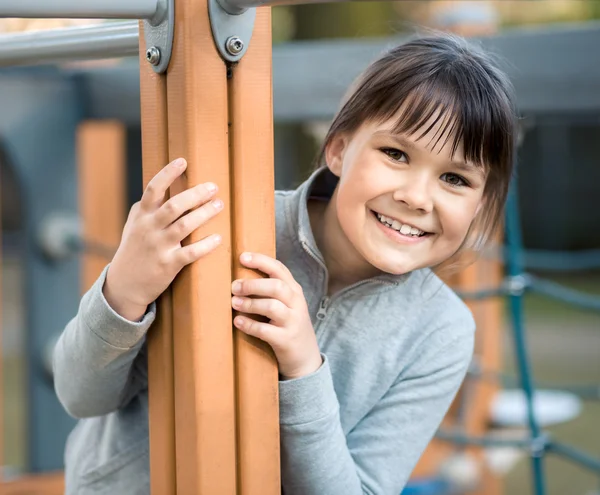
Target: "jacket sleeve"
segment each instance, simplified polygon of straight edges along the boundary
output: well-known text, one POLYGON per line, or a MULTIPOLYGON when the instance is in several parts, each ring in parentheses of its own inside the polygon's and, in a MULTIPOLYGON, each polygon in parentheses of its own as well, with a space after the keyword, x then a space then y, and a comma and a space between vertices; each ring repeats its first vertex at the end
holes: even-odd
POLYGON ((444 331, 432 336, 428 346, 362 420, 345 436, 340 420, 339 407, 329 365, 326 359, 320 369, 312 375, 287 382, 280 382, 280 409, 282 449, 282 482, 284 495, 397 495, 401 492, 417 462, 445 415, 464 377, 473 353, 473 328, 467 333, 461 331, 461 337, 444 343, 444 331))
POLYGON ((89 291, 82 297, 77 314, 66 326, 55 347, 53 355, 53 373, 55 390, 62 405, 71 416, 81 418, 105 415, 122 407, 143 388, 147 386, 147 371, 144 352, 145 336, 155 317, 156 310, 155 303, 150 306, 140 322, 132 322, 124 319, 111 308, 104 297, 102 291, 108 269, 108 265, 89 291))

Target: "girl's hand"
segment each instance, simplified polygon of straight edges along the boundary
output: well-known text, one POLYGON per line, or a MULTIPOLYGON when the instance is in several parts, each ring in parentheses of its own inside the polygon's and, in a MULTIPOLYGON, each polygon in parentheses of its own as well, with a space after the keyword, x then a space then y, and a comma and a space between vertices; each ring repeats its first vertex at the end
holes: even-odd
POLYGON ((218 187, 210 183, 197 185, 178 194, 163 203, 167 190, 188 166, 185 160, 179 159, 169 164, 150 180, 140 201, 132 206, 125 226, 120 244, 109 268, 103 292, 110 306, 124 318, 135 321, 143 316, 147 308, 171 283, 182 268, 214 250, 221 242, 220 235, 211 235, 195 243, 184 246, 180 242, 223 209, 223 202, 213 198, 218 187))
POLYGON ((259 270, 271 278, 235 280, 232 285, 232 307, 237 311, 266 317, 269 321, 263 322, 247 316, 235 316, 234 325, 243 332, 267 342, 272 348, 278 361, 280 374, 285 379, 298 378, 313 373, 321 366, 322 360, 302 289, 290 272, 281 262, 262 254, 244 253, 240 258, 242 264, 249 268, 259 270))

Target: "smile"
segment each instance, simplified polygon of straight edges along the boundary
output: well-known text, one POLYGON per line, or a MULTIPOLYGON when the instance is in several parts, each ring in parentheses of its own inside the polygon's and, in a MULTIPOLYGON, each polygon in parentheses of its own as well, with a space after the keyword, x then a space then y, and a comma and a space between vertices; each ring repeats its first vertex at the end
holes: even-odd
POLYGON ((379 222, 389 228, 399 233, 404 236, 416 238, 425 236, 428 233, 421 230, 416 227, 409 224, 404 224, 397 220, 392 218, 373 211, 373 213, 379 222))

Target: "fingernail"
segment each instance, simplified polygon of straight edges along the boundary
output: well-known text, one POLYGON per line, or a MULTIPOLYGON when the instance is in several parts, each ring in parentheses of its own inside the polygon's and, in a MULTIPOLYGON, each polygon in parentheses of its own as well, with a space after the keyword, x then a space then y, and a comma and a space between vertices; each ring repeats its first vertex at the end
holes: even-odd
POLYGON ((220 235, 216 234, 213 236, 213 240, 215 244, 220 244, 222 239, 220 235))
POLYGON ((177 168, 182 168, 185 164, 186 163, 184 159, 180 158, 177 158, 173 163, 173 165, 177 168))
POLYGON ((243 300, 239 297, 233 297, 232 300, 232 305, 237 308, 241 307, 243 300))
POLYGON ((218 199, 212 202, 212 203, 215 208, 219 210, 223 208, 224 205, 222 200, 218 199))
POLYGON ((250 262, 252 259, 252 257, 250 253, 243 253, 240 258, 242 262, 250 262))
POLYGON ((232 284, 232 292, 235 293, 241 291, 242 285, 239 281, 234 281, 232 284))
POLYGON ((214 183, 208 182, 210 183, 206 183, 205 186, 210 193, 211 191, 211 193, 216 191, 217 187, 214 183))
POLYGON ((242 318, 238 317, 237 316, 234 320, 234 324, 238 327, 242 328, 244 325, 244 320, 242 318))

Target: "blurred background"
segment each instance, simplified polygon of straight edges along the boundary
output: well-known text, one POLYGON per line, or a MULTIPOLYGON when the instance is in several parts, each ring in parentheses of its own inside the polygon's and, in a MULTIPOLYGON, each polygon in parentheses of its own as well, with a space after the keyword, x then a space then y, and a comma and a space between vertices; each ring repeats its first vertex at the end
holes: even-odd
MULTIPOLYGON (((312 84, 299 99, 316 90, 320 77, 336 80, 338 67, 356 65, 356 74, 370 61, 361 54, 361 47, 379 47, 386 40, 396 40, 429 29, 448 31, 490 42, 504 57, 508 72, 515 81, 522 117, 522 133, 519 154, 517 193, 527 272, 593 296, 600 293, 600 0, 423 0, 387 2, 346 2, 273 8, 276 182, 278 188, 294 188, 308 175, 334 107, 300 117, 286 113, 291 91, 277 65, 279 61, 312 84), (332 60, 328 68, 317 59, 320 48, 339 45, 342 59, 332 60), (586 50, 568 49, 573 39, 572 47, 587 46, 586 50)), ((33 222, 29 205, 41 200, 13 150, 18 147, 2 129, 17 128, 30 147, 45 145, 63 132, 71 132, 64 145, 74 147, 74 127, 94 103, 84 97, 70 104, 61 118, 66 120, 61 132, 60 119, 28 115, 23 106, 0 98, 0 170, 2 226, 2 311, 4 476, 60 469, 64 432, 73 424, 58 417, 47 369, 48 349, 57 333, 76 312, 78 300, 77 255, 69 262, 70 284, 52 287, 53 279, 43 274, 49 269, 39 253, 41 213, 33 222), (64 306, 52 308, 40 301, 45 291, 70 291, 64 306), (54 437, 45 434, 57 424, 54 437), (48 319, 48 311, 59 314, 48 319), (31 271, 29 263, 40 265, 31 271)), ((600 458, 600 316, 597 302, 588 303, 590 310, 536 294, 525 295, 525 326, 535 382, 548 393, 540 407, 539 417, 552 435, 600 458)), ((136 86, 136 60, 65 63, 55 68, 0 69, 0 94, 16 94, 25 100, 33 93, 54 95, 47 80, 82 81, 87 90, 102 76, 102 88, 122 104, 122 86, 106 84, 113 73, 101 71, 123 68, 131 85, 136 86), (25 77, 27 84, 15 83, 25 77)), ((550 455, 546 466, 549 495, 600 495, 600 476, 573 463, 550 455)), ((532 493, 529 457, 517 449, 490 449, 489 465, 501 482, 501 494, 516 495, 532 493)), ((493 379, 507 392, 517 387, 514 348, 509 310, 503 306, 498 320, 500 365, 493 379)), ((489 430, 522 433, 522 403, 509 394, 497 393, 487 412, 489 430)), ((128 155, 127 194, 129 205, 141 195, 139 123, 132 117, 126 122, 128 155)), ((0 19, 0 34, 96 23, 91 21, 0 19)), ((52 184, 59 196, 76 187, 75 169, 66 167, 52 184)), ((59 162, 62 151, 48 146, 49 151, 25 159, 37 161, 39 174, 49 174, 44 154, 59 162)), ((128 100, 132 116, 139 112, 139 97, 128 100)), ((77 213, 76 198, 58 208, 77 213)), ((346 86, 347 70, 340 69, 340 86, 346 86)), ((46 112, 61 112, 49 103, 46 112)), ((482 286, 491 279, 484 270, 482 286)))

